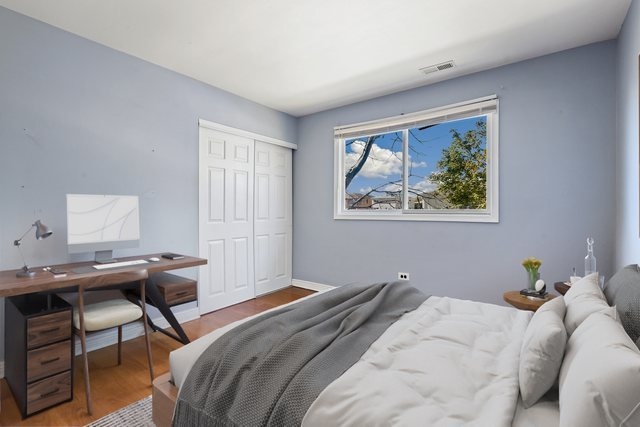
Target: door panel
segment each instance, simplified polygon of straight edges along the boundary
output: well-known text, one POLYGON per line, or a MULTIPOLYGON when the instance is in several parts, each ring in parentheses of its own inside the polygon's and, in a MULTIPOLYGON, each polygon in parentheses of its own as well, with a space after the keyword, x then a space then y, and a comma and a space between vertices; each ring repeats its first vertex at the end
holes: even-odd
POLYGON ((224 181, 225 174, 223 168, 209 168, 209 222, 223 222, 224 218, 225 200, 224 195, 225 179, 224 181))
POLYGON ((258 295, 279 289, 291 285, 292 205, 291 195, 292 191, 292 171, 291 164, 292 154, 290 149, 262 142, 255 141, 255 193, 256 213, 254 221, 255 248, 256 284, 255 288, 258 295))
POLYGON ((290 271, 287 271, 287 255, 289 255, 287 248, 288 240, 290 236, 285 233, 279 233, 275 235, 275 248, 276 246, 275 255, 275 270, 274 277, 278 279, 286 278, 286 276, 291 274, 290 271))
POLYGON ((213 296, 222 294, 224 291, 225 263, 225 240, 214 240, 208 242, 209 249, 208 254, 208 261, 207 268, 209 272, 210 281, 208 294, 213 296))
POLYGON ((225 147, 225 140, 213 137, 208 140, 209 156, 215 158, 224 159, 225 147))
POLYGON ((246 223, 250 216, 248 210, 250 203, 249 196, 249 184, 248 186, 249 174, 247 171, 242 171, 234 170, 234 184, 232 192, 232 196, 234 201, 234 214, 233 218, 236 223, 246 223))
POLYGON ((266 283, 269 279, 269 235, 261 235, 255 237, 255 255, 256 277, 256 285, 266 283))
POLYGON ((256 180, 255 195, 256 207, 255 211, 256 215, 256 219, 261 220, 269 220, 269 176, 265 174, 256 174, 256 180))
POLYGON ((248 250, 249 244, 249 238, 235 238, 233 241, 234 274, 234 279, 233 281, 235 290, 239 290, 247 288, 249 286, 248 279, 248 272, 251 268, 249 261, 249 254, 248 250))
POLYGON ((200 256, 208 258, 208 265, 201 267, 199 282, 199 309, 202 314, 255 297, 254 274, 253 180, 254 140, 201 127, 200 137, 199 248, 200 256))
POLYGON ((274 219, 282 221, 286 221, 288 212, 290 216, 290 211, 291 207, 287 205, 289 200, 287 196, 287 176, 274 176, 274 193, 273 197, 274 211, 274 219))

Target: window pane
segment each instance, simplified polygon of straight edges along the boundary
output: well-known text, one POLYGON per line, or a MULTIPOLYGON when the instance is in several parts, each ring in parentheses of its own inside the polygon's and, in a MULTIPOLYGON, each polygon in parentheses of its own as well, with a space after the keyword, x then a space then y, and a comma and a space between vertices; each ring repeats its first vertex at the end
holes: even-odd
POLYGON ((486 168, 487 164, 486 143, 486 116, 481 116, 409 129, 409 152, 410 158, 408 183, 409 209, 486 209, 486 168))
POLYGON ((355 138, 345 140, 344 166, 345 174, 345 209, 356 210, 402 209, 402 173, 403 169, 402 156, 403 147, 402 132, 394 132, 365 137, 355 138))

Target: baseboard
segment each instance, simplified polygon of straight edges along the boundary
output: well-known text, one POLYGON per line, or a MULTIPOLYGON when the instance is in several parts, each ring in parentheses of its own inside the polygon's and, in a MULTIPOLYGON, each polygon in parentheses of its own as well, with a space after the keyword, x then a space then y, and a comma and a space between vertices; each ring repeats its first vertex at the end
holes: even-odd
POLYGON ((5 363, 3 359, 1 362, 0 360, 0 378, 4 378, 4 369, 5 363))
POLYGON ((297 287, 310 290, 319 291, 326 291, 335 288, 335 286, 314 282, 296 279, 292 279, 291 285, 297 287))
POLYGON ((289 280, 289 282, 285 282, 280 285, 277 287, 269 289, 263 290, 259 290, 256 286, 256 292, 255 296, 258 297, 263 296, 280 291, 280 290, 285 289, 293 285, 292 284, 289 280))
MULTIPOLYGON (((181 324, 192 320, 199 319, 200 315, 197 305, 191 308, 174 313, 175 319, 181 324)), ((160 316, 152 319, 155 325, 162 329, 169 328, 170 326, 167 320, 164 317, 160 316)))

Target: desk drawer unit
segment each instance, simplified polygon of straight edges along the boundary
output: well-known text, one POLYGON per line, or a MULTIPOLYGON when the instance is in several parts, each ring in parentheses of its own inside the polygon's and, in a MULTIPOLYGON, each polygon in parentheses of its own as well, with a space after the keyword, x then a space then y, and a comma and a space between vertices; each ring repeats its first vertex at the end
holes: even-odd
POLYGON ((69 369, 71 365, 71 339, 28 351, 27 356, 27 382, 31 382, 69 369))
POLYGON ((72 394, 71 371, 66 371, 57 375, 29 384, 27 388, 27 413, 32 414, 48 408, 59 403, 71 400, 72 394))
POLYGON ((5 375, 23 418, 73 398, 73 343, 71 326, 72 308, 68 303, 55 295, 30 294, 5 299, 5 375))
POLYGON ((47 344, 69 338, 71 335, 71 318, 68 311, 63 311, 27 319, 27 348, 32 349, 47 344))
POLYGON ((188 302, 197 300, 197 282, 194 280, 174 275, 169 273, 161 272, 152 275, 152 279, 155 282, 167 305, 172 306, 188 302))

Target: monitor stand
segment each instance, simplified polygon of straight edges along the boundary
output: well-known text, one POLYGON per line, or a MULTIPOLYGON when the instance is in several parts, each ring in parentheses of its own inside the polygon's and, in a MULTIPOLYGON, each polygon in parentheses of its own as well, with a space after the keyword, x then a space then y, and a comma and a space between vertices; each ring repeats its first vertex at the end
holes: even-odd
POLYGON ((102 251, 96 251, 95 254, 95 262, 99 264, 105 264, 117 262, 117 259, 112 258, 113 254, 113 250, 104 250, 102 251))

